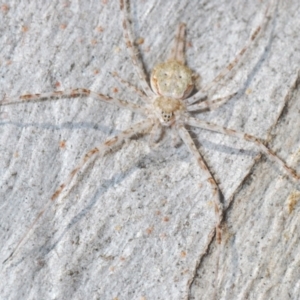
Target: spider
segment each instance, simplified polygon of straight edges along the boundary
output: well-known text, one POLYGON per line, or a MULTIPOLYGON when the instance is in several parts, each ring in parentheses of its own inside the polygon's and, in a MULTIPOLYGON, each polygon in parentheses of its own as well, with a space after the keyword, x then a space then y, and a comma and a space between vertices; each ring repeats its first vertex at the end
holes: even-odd
POLYGON ((145 105, 143 106, 81 88, 37 94, 28 94, 0 103, 1 106, 27 102, 55 100, 61 98, 71 98, 85 96, 94 97, 102 102, 109 103, 145 116, 145 119, 87 152, 79 163, 72 171, 67 178, 55 191, 45 206, 40 212, 25 234, 5 261, 11 259, 15 254, 38 221, 47 209, 62 193, 71 183, 78 172, 97 155, 103 155, 122 144, 126 140, 140 134, 150 134, 150 143, 154 144, 159 142, 163 131, 170 129, 174 136, 176 144, 180 139, 184 143, 194 158, 201 171, 205 173, 207 182, 211 186, 216 218, 216 238, 219 245, 221 242, 221 225, 223 217, 223 207, 221 199, 221 192, 216 182, 185 126, 196 127, 243 139, 255 145, 272 161, 276 162, 286 174, 296 180, 300 179, 299 175, 277 156, 259 139, 251 135, 194 118, 191 113, 215 109, 237 94, 235 93, 218 98, 212 98, 208 95, 208 91, 230 72, 242 58, 253 41, 257 39, 263 27, 267 24, 268 18, 264 17, 264 22, 255 29, 247 42, 234 59, 207 86, 194 93, 195 77, 192 71, 185 63, 185 55, 184 51, 186 24, 180 23, 177 29, 174 43, 169 56, 165 62, 157 64, 153 69, 150 78, 150 85, 147 81, 147 77, 134 45, 134 39, 129 20, 129 3, 125 0, 120 0, 120 8, 122 12, 123 19, 122 23, 125 42, 134 67, 140 80, 142 91, 134 87, 114 74, 120 81, 139 95, 145 105))

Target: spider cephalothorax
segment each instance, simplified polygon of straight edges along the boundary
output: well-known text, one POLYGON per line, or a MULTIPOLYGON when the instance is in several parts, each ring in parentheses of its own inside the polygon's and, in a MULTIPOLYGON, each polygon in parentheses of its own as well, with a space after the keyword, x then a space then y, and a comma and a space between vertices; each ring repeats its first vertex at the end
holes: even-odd
POLYGON ((169 126, 173 124, 175 120, 175 116, 177 112, 184 112, 185 110, 185 106, 182 100, 178 99, 174 99, 161 96, 161 97, 156 98, 153 104, 157 112, 157 116, 159 119, 162 125, 167 126, 169 126))

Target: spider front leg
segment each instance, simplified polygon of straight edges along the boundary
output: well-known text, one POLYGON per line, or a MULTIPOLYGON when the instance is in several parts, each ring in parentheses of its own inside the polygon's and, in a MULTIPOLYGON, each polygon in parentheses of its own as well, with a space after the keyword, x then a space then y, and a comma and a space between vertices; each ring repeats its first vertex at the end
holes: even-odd
POLYGON ((145 134, 149 132, 153 126, 153 119, 148 118, 134 125, 126 130, 121 132, 120 134, 109 139, 105 142, 99 146, 92 149, 85 154, 78 165, 74 168, 67 178, 55 191, 47 202, 43 208, 39 213, 28 229, 9 256, 2 262, 5 263, 13 257, 16 253, 20 247, 26 240, 29 236, 29 234, 41 218, 45 212, 53 202, 57 200, 57 199, 65 189, 67 187, 69 187, 69 192, 73 186, 70 186, 74 178, 83 167, 87 165, 92 159, 100 155, 104 155, 111 150, 119 146, 127 139, 139 134, 145 134))

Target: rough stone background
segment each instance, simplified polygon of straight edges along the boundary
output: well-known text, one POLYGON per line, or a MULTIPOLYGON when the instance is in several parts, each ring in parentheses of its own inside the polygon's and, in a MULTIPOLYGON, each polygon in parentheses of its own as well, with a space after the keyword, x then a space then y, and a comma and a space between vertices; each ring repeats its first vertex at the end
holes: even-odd
MULTIPOLYGON (((257 148, 240 140, 191 127, 192 136, 219 183, 224 195, 224 206, 229 206, 223 227, 223 245, 218 249, 212 236, 215 220, 210 186, 183 144, 176 150, 167 136, 158 149, 150 148, 146 137, 130 141, 117 151, 97 160, 79 175, 73 188, 48 209, 14 257, 6 263, 2 263, 24 235, 41 209, 48 203, 52 193, 76 165, 85 152, 142 118, 126 110, 104 104, 89 97, 1 107, 0 116, 0 221, 1 238, 0 299, 213 299, 300 299, 299 185, 286 177, 278 166, 263 156, 259 158, 257 148), (215 275, 219 256, 219 277, 215 275)), ((115 71, 133 84, 139 84, 123 41, 118 1, 37 1, 11 0, 1 4, 0 19, 0 87, 1 99, 32 93, 79 87, 84 87, 131 101, 140 101, 136 95, 120 85, 110 74, 115 71)), ((256 44, 252 46, 232 78, 225 78, 215 96, 238 90, 239 95, 214 112, 196 115, 201 118, 263 138, 269 138, 271 148, 300 174, 299 150, 300 144, 299 126, 300 92, 295 86, 300 60, 299 38, 300 26, 300 5, 298 0, 279 1, 273 17, 256 44)), ((166 57, 178 23, 184 21, 187 25, 187 63, 201 77, 199 84, 204 85, 212 80, 243 46, 254 28, 261 22, 267 1, 231 1, 209 0, 175 1, 131 0, 131 14, 135 36, 145 39, 139 50, 148 73, 154 65, 166 57)))

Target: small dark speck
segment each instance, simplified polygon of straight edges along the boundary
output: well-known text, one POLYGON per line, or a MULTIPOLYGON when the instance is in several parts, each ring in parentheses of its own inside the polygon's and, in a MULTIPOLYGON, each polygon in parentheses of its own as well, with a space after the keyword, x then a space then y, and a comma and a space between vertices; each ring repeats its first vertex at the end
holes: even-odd
POLYGON ((70 71, 72 71, 74 69, 75 65, 75 63, 72 63, 70 67, 70 71))
POLYGON ((139 162, 137 166, 139 167, 137 168, 143 169, 147 168, 146 167, 145 163, 142 161, 140 162, 139 162))

